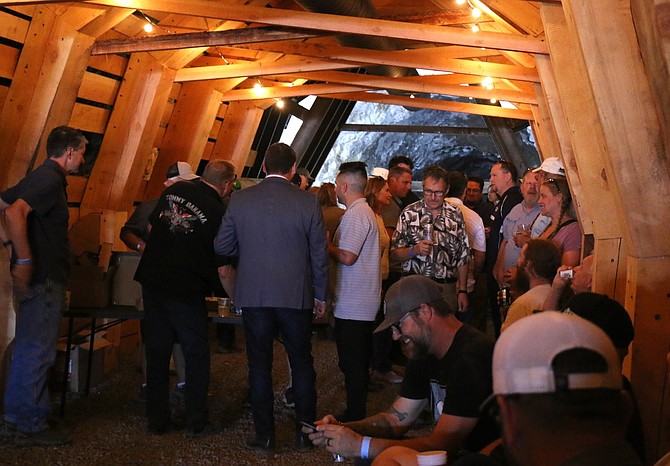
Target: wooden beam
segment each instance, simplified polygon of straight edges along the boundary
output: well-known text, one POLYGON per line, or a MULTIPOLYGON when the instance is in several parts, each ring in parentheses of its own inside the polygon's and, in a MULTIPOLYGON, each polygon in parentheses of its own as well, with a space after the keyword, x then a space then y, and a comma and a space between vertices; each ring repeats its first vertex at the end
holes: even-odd
POLYGON ((81 28, 80 33, 96 38, 107 32, 118 24, 132 14, 134 10, 121 8, 109 8, 105 13, 99 16, 81 28))
POLYGON ((206 83, 186 83, 181 87, 177 101, 160 148, 159 156, 154 167, 153 173, 145 192, 145 198, 156 198, 164 189, 165 174, 170 166, 179 161, 187 162, 196 170, 202 157, 211 129, 219 108, 222 94, 214 89, 206 83))
POLYGON ((378 65, 399 66, 411 68, 417 68, 510 79, 533 82, 539 82, 536 69, 519 66, 461 59, 448 58, 448 54, 442 55, 440 51, 451 47, 442 47, 395 51, 382 51, 340 46, 325 46, 308 43, 274 43, 270 44, 258 44, 244 47, 265 51, 297 56, 310 57, 314 59, 327 59, 339 61, 351 61, 353 66, 363 63, 369 65, 378 65))
POLYGON ((664 145, 665 136, 656 105, 658 99, 648 77, 628 0, 610 0, 576 1, 564 0, 563 5, 567 23, 579 42, 584 58, 585 70, 592 85, 598 116, 603 128, 603 148, 607 154, 606 167, 616 202, 622 212, 623 229, 629 255, 626 296, 626 308, 634 311, 636 336, 633 346, 632 380, 638 400, 643 424, 648 457, 651 463, 664 453, 658 446, 670 444, 670 427, 663 415, 663 406, 668 403, 664 389, 668 382, 664 373, 670 338, 670 318, 667 311, 670 300, 670 239, 664 232, 670 222, 670 209, 665 208, 670 191, 670 148, 664 145))
POLYGON ((452 127, 454 126, 425 126, 403 125, 397 125, 393 124, 383 125, 351 124, 345 124, 340 126, 340 131, 371 132, 396 133, 415 133, 438 134, 471 135, 490 135, 489 128, 452 127))
POLYGON ((257 107, 251 102, 232 102, 229 106, 214 148, 212 152, 210 160, 219 159, 227 160, 235 165, 237 175, 241 174, 246 164, 250 154, 251 146, 263 113, 263 111, 257 107))
POLYGON ((668 403, 667 356, 669 352, 670 330, 670 319, 667 312, 670 307, 670 256, 642 258, 629 257, 628 263, 626 299, 625 304, 626 309, 634 311, 635 337, 633 344, 631 381, 634 388, 643 423, 648 462, 653 463, 668 451, 658 446, 667 446, 670 442, 668 431, 668 403))
POLYGON ((658 234, 670 223, 670 209, 658 209, 670 196, 670 165, 668 161, 669 148, 664 146, 662 128, 656 109, 656 96, 653 92, 646 75, 628 1, 620 0, 608 3, 604 0, 596 0, 591 6, 579 1, 568 1, 563 3, 567 21, 578 34, 585 60, 585 65, 597 104, 596 109, 603 127, 607 174, 611 181, 620 207, 626 215, 620 216, 624 221, 628 250, 631 255, 638 257, 653 257, 661 255, 670 255, 670 236, 658 234), (607 20, 602 23, 599 15, 616 5, 607 16, 607 20))
POLYGON ((291 59, 273 63, 258 63, 225 65, 204 67, 186 68, 179 70, 175 78, 175 82, 183 82, 233 78, 272 75, 288 73, 297 73, 311 71, 316 71, 351 68, 353 63, 326 61, 328 60, 291 59))
MULTIPOLYGON (((181 14, 265 24, 312 29, 340 33, 354 34, 429 42, 491 48, 543 54, 549 53, 543 40, 527 36, 520 36, 502 33, 482 32, 475 34, 462 28, 426 25, 374 19, 334 15, 291 10, 232 5, 228 3, 202 0, 190 0, 186 3, 182 0, 129 0, 124 2, 124 7, 131 7, 143 10, 162 11, 181 14)), ((118 0, 90 0, 86 3, 118 6, 118 0)))
POLYGON ((3 148, 0 158, 0 188, 15 184, 40 161, 46 157, 41 141, 53 127, 68 123, 84 73, 93 40, 77 32, 68 24, 62 21, 47 8, 38 7, 29 26, 27 38, 18 61, 15 73, 0 116, 0 138, 3 148))
POLYGON ((225 46, 257 42, 265 42, 313 38, 321 35, 313 31, 305 31, 276 27, 256 27, 252 28, 205 32, 176 34, 167 34, 149 37, 144 37, 129 39, 115 39, 96 42, 91 55, 99 55, 113 53, 127 53, 145 51, 170 50, 187 48, 225 46))
POLYGON ((356 92, 358 93, 336 94, 330 95, 329 98, 362 101, 409 107, 432 109, 446 111, 472 114, 493 116, 523 120, 532 120, 533 116, 531 111, 517 110, 504 108, 492 105, 486 105, 429 99, 405 97, 376 93, 356 92))
POLYGON ((324 71, 322 72, 313 72, 297 75, 284 76, 293 79, 303 78, 310 80, 363 86, 370 88, 405 91, 415 93, 430 93, 464 97, 470 97, 488 100, 492 98, 514 102, 532 104, 537 104, 537 99, 534 94, 497 88, 490 90, 478 85, 465 86, 458 84, 451 84, 452 78, 448 78, 449 75, 413 76, 395 78, 335 71, 324 71))
POLYGON ((82 215, 107 210, 126 211, 130 210, 137 194, 148 158, 152 152, 159 127, 160 120, 164 112, 173 83, 174 71, 164 67, 146 53, 131 55, 125 75, 92 173, 81 205, 82 215))
MULTIPOLYGON (((594 221, 598 220, 598 231, 596 235, 596 239, 611 237, 619 238, 621 234, 617 223, 611 219, 608 211, 601 208, 603 200, 601 196, 609 195, 608 191, 601 190, 600 185, 602 181, 598 175, 598 171, 591 171, 595 163, 605 163, 590 157, 582 157, 578 160, 575 154, 570 132, 551 60, 547 57, 538 57, 537 63, 543 82, 542 86, 545 98, 541 105, 548 114, 557 138, 557 145, 552 145, 554 151, 545 156, 558 156, 563 163, 573 197, 573 203, 584 234, 594 234, 594 221), (583 188, 584 183, 594 183, 587 192, 583 188), (604 225, 611 225, 609 230, 605 229, 604 225)), ((571 55, 566 51, 565 55, 556 59, 562 64, 571 55)), ((565 80, 564 87, 570 86, 569 80, 565 80)), ((613 201, 609 198, 607 207, 615 208, 609 204, 613 201)), ((544 136, 551 137, 550 131, 546 131, 544 136)), ((581 141, 580 150, 587 141, 581 141)), ((554 35, 554 41, 562 40, 554 35)), ((595 165, 602 171, 602 165, 595 165)), ((556 47, 561 48, 562 42, 556 47)), ((571 101, 572 106, 577 103, 571 101)))
MULTIPOLYGON (((552 55, 549 67, 546 58, 537 60, 539 69, 560 140, 567 135, 574 154, 574 163, 569 159, 563 160, 570 180, 570 170, 575 170, 584 188, 582 199, 593 223, 593 233, 596 239, 619 238, 623 236, 621 218, 624 214, 617 202, 605 166, 606 155, 603 131, 597 112, 598 103, 595 99, 585 67, 583 56, 574 37, 569 31, 561 5, 542 4, 541 11, 552 55), (558 130, 562 118, 566 128, 558 130)), ((562 152, 566 155, 566 147, 562 146, 562 152)))

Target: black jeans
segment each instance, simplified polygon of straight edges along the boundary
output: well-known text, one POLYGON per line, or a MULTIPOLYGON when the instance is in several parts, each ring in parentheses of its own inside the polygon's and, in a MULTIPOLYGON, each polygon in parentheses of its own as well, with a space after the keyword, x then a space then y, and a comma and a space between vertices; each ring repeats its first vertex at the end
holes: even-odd
POLYGON ((264 307, 252 308, 244 307, 243 315, 249 372, 249 385, 251 393, 251 404, 256 435, 261 438, 274 438, 274 394, 272 380, 273 342, 278 329, 282 337, 284 346, 287 352, 292 372, 292 385, 295 399, 296 433, 300 421, 314 422, 316 415, 316 375, 313 364, 311 337, 312 310, 264 307))
POLYGON ((170 421, 169 396, 169 364, 174 342, 180 341, 185 359, 186 382, 184 398, 187 429, 198 431, 208 423, 207 395, 210 371, 210 357, 208 337, 208 316, 204 298, 189 303, 178 301, 143 286, 144 312, 144 338, 147 363, 147 415, 149 430, 161 430, 167 427, 170 421))
POLYGON ((369 377, 368 371, 372 342, 373 321, 359 321, 335 318, 335 334, 340 368, 344 375, 347 398, 346 421, 360 420, 366 417, 366 407, 369 377))

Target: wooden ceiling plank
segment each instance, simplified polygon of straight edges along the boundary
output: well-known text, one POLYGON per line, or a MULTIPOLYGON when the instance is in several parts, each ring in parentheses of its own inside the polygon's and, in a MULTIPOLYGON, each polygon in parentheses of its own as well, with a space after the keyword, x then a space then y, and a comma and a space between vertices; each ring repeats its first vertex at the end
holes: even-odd
MULTIPOLYGON (((415 40, 425 42, 473 46, 545 54, 549 52, 544 40, 532 37, 482 31, 476 34, 462 28, 426 25, 357 17, 353 17, 271 8, 232 5, 222 2, 215 2, 204 0, 190 0, 186 3, 182 0, 127 0, 123 6, 146 10, 153 10, 207 17, 318 30, 332 32, 415 40)), ((88 0, 87 3, 114 6, 118 5, 118 0, 88 0)))

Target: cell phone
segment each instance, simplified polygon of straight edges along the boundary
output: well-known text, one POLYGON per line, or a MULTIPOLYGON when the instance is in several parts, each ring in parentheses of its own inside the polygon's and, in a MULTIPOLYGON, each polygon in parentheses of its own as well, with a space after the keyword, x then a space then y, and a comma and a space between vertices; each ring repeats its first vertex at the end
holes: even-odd
POLYGON ((559 274, 560 278, 565 279, 572 279, 574 274, 573 270, 571 269, 567 269, 569 270, 564 270, 559 272, 559 274))
POLYGON ((300 421, 300 423, 301 425, 310 429, 314 432, 316 432, 317 428, 318 427, 314 424, 306 421, 300 421))

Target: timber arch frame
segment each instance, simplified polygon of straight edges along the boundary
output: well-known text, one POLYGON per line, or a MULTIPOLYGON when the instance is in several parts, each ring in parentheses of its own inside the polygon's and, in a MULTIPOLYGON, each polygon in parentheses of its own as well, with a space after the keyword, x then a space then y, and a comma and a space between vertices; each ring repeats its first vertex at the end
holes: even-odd
MULTIPOLYGON (((623 303, 635 321, 636 339, 625 369, 631 376, 643 417, 649 459, 670 451, 670 394, 666 356, 670 350, 670 235, 664 233, 670 224, 670 164, 670 89, 667 70, 670 53, 670 0, 470 0, 484 15, 474 21, 467 6, 457 6, 453 0, 359 0, 374 6, 375 15, 357 16, 304 10, 301 0, 113 0, 59 1, 0 0, 0 190, 15 183, 44 158, 43 142, 52 128, 65 123, 102 136, 100 151, 90 178, 70 177, 69 198, 72 203, 72 220, 91 212, 103 213, 107 252, 121 246, 113 239, 134 202, 156 196, 161 189, 162 173, 178 159, 196 166, 203 160, 224 158, 236 165, 239 174, 259 156, 250 149, 264 110, 280 99, 311 95, 346 101, 369 101, 530 121, 541 157, 558 156, 563 160, 584 232, 594 236, 595 264, 594 291, 608 294, 623 303), (372 72, 383 67, 404 70, 421 68, 450 73, 432 76, 372 72), (350 38, 381 38, 388 44, 376 50, 350 38), (472 98, 472 103, 438 101, 434 94, 472 98), (513 103, 513 109, 479 103, 492 98, 513 103), (480 85, 486 76, 494 81, 490 90, 480 85), (155 31, 148 35, 142 28, 151 20, 155 31), (368 75, 349 71, 362 67, 370 69, 368 75), (476 22, 481 31, 470 30, 476 22)), ((3 349, 12 337, 13 319, 9 278, 2 275, 0 313, 6 332, 0 334, 3 349)), ((9 259, 0 252, 3 269, 9 259)))

